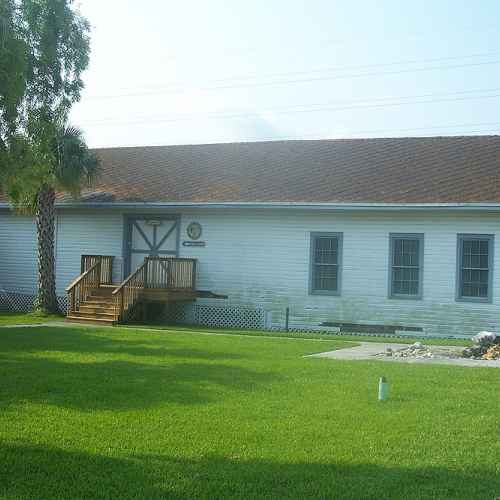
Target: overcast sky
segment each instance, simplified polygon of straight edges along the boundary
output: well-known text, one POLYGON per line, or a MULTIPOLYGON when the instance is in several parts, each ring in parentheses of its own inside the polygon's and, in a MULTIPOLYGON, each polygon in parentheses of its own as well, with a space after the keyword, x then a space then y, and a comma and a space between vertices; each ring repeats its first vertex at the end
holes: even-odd
POLYGON ((86 87, 81 100, 73 109, 72 122, 83 128, 91 147, 244 141, 286 138, 320 138, 498 133, 500 129, 500 2, 493 0, 469 1, 449 0, 391 1, 307 0, 80 0, 80 9, 93 26, 91 64, 84 76, 86 87))

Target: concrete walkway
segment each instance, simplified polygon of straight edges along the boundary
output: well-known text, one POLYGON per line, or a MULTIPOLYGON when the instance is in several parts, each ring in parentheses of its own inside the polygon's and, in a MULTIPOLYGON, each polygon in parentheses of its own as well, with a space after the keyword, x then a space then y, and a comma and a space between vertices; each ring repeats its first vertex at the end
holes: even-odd
POLYGON ((405 348, 408 348, 408 344, 364 342, 360 342, 358 346, 315 354, 306 357, 328 358, 342 360, 364 360, 407 363, 418 364, 442 364, 471 367, 489 367, 500 368, 500 360, 478 360, 463 358, 448 357, 444 353, 456 352, 460 352, 463 347, 449 346, 428 346, 433 353, 434 358, 397 357, 387 356, 383 355, 389 347, 394 351, 405 348))
POLYGON ((62 325, 55 321, 54 322, 40 323, 17 324, 11 324, 1 325, 0 323, 0 329, 7 329, 28 328, 42 327, 55 326, 62 326, 62 325))

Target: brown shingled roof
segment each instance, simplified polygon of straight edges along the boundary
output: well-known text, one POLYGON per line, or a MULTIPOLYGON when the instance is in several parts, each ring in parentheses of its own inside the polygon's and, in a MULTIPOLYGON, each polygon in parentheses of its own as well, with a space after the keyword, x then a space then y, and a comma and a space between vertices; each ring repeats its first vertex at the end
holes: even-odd
POLYGON ((156 202, 240 202, 427 203, 500 202, 500 191, 498 179, 500 168, 500 136, 466 136, 460 137, 402 138, 283 141, 151 147, 108 148, 95 150, 102 163, 102 174, 96 186, 83 197, 82 201, 100 199, 117 202, 135 201, 156 202))

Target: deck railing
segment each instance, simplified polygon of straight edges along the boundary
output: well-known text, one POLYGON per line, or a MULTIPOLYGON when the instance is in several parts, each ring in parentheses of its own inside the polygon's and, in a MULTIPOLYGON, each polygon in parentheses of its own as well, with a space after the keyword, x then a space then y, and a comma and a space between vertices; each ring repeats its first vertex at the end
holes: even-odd
POLYGON ((145 289, 147 262, 146 261, 141 265, 113 291, 112 295, 114 299, 115 309, 115 320, 125 320, 133 306, 137 303, 141 293, 145 289))
POLYGON ((121 321, 125 320, 134 306, 139 300, 142 292, 146 289, 189 290, 195 291, 196 287, 196 259, 164 257, 146 257, 144 261, 112 294, 114 298, 116 319, 121 321))
MULTIPOLYGON (((196 259, 169 257, 146 257, 144 261, 133 273, 112 291, 115 321, 126 320, 134 307, 140 301, 142 292, 149 290, 169 290, 183 292, 196 290, 196 259)), ((91 295, 93 291, 104 285, 112 285, 113 256, 89 255, 81 255, 81 275, 70 284, 66 290, 68 294, 68 314, 80 311, 80 306, 91 295)))
POLYGON ((81 275, 99 260, 101 263, 101 284, 112 284, 112 278, 113 264, 114 256, 96 255, 81 255, 81 275))
POLYGON ((95 288, 100 288, 102 271, 101 268, 101 261, 98 260, 86 270, 67 287, 66 291, 68 294, 68 313, 70 314, 74 312, 79 311, 81 303, 85 301, 95 288))
POLYGON ((147 257, 145 261, 147 265, 146 272, 146 288, 159 289, 184 290, 194 290, 196 287, 196 259, 181 258, 173 257, 147 257))

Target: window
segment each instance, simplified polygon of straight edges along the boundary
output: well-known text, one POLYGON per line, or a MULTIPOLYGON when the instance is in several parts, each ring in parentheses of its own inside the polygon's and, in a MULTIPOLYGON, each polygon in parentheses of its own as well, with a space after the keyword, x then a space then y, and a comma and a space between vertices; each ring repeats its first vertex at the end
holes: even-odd
POLYGON ((311 258, 310 281, 310 293, 315 294, 336 295, 340 294, 342 239, 342 233, 311 233, 311 258))
POLYGON ((417 299, 422 297, 423 257, 423 234, 391 234, 390 237, 389 296, 395 298, 412 298, 417 299))
POLYGON ((461 300, 487 302, 491 301, 492 266, 493 262, 493 235, 472 235, 460 234, 457 240, 457 300, 461 300))

